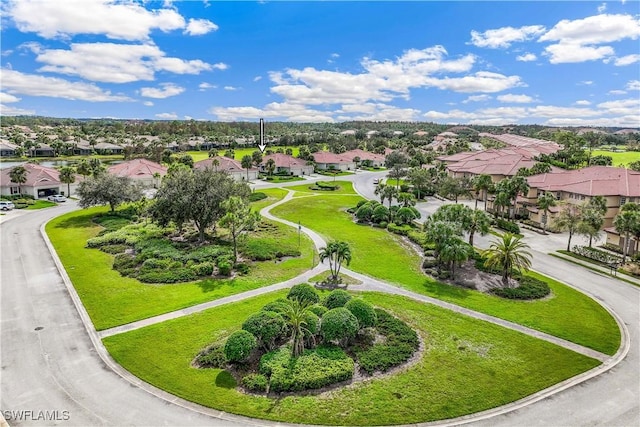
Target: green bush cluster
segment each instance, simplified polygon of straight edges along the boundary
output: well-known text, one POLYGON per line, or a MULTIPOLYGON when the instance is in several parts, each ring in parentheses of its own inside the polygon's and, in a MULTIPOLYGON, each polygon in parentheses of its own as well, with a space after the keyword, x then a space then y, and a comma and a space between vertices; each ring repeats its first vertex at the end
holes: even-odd
POLYGON ((363 300, 359 298, 354 298, 346 303, 345 308, 351 312, 355 317, 357 319, 359 328, 361 329, 376 326, 377 316, 374 309, 372 305, 363 300))
POLYGON ((363 370, 370 374, 377 371, 385 371, 406 362, 415 352, 419 347, 419 340, 416 332, 403 321, 380 309, 375 309, 375 313, 377 317, 376 327, 379 333, 386 338, 384 343, 377 343, 367 349, 363 350, 357 352, 358 363, 363 370))
POLYGON ((206 349, 197 356, 195 360, 196 364, 202 367, 211 368, 223 369, 226 365, 227 361, 224 351, 224 344, 220 343, 216 343, 206 349))
POLYGON ((225 356, 228 361, 234 363, 241 363, 247 360, 251 353, 257 346, 257 340, 255 336, 246 330, 239 330, 230 335, 225 344, 224 351, 225 356))
POLYGON ((359 324, 355 315, 345 307, 339 307, 328 310, 322 317, 320 331, 324 340, 329 342, 338 341, 336 342, 346 343, 355 337, 359 329, 359 324))
POLYGON ((261 374, 252 373, 243 377, 241 383, 243 387, 250 391, 255 392, 263 392, 267 390, 268 380, 265 376, 261 374))
POLYGON ((550 289, 547 283, 538 279, 526 276, 524 276, 519 281, 519 286, 515 288, 498 288, 493 290, 494 294, 503 298, 512 299, 527 300, 543 298, 550 294, 550 289))
POLYGON ((273 260, 279 258, 290 256, 291 257, 297 257, 301 254, 296 246, 283 244, 282 240, 275 238, 253 238, 245 241, 239 248, 243 255, 255 261, 260 261, 273 260))
POLYGON ((271 311, 264 311, 264 310, 250 316, 242 325, 242 329, 250 333, 257 338, 260 345, 267 350, 272 350, 276 342, 276 341, 283 337, 287 330, 287 326, 281 314, 271 311))
POLYGON ((352 379, 354 370, 354 361, 339 348, 332 346, 320 346, 315 349, 306 351, 303 355, 297 358, 291 358, 291 351, 287 346, 264 355, 260 362, 260 373, 269 378, 271 391, 279 392, 298 391, 321 388, 335 383, 352 379))
POLYGON ((253 202, 265 199, 267 198, 267 195, 265 193, 261 192, 252 192, 249 196, 249 202, 253 202))
POLYGON ((322 304, 330 310, 339 307, 343 307, 352 297, 347 291, 341 289, 337 289, 330 292, 324 300, 322 304))
POLYGON ((320 300, 318 295, 313 286, 306 283, 301 283, 293 286, 290 290, 287 296, 287 299, 297 300, 301 302, 307 302, 311 304, 317 304, 320 300))
POLYGON ((505 231, 515 234, 520 234, 520 229, 518 225, 514 222, 509 221, 501 218, 496 218, 495 221, 495 226, 505 231))
POLYGON ((401 235, 404 236, 408 236, 409 232, 413 230, 413 229, 414 228, 409 225, 405 224, 406 225, 397 225, 394 223, 389 223, 387 227, 387 229, 395 234, 401 235))
POLYGON ((119 254, 124 253, 127 249, 131 248, 129 246, 122 244, 115 244, 113 245, 105 245, 100 248, 103 252, 111 254, 119 254))
POLYGON ((579 246, 575 245, 572 250, 576 254, 605 264, 622 263, 622 258, 616 255, 614 255, 596 248, 584 246, 579 246))

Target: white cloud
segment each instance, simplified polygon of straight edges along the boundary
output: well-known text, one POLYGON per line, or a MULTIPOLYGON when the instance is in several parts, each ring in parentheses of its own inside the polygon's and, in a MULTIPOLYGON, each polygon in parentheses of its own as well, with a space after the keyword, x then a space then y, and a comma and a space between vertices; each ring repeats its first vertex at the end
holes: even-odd
POLYGON ((415 109, 407 108, 401 108, 390 105, 379 103, 366 103, 362 104, 347 104, 335 112, 339 121, 350 121, 354 120, 359 121, 415 121, 420 111, 415 109))
POLYGON ((636 115, 640 116, 640 98, 632 98, 628 99, 611 101, 604 102, 597 105, 599 108, 606 111, 606 114, 612 115, 623 116, 627 116, 636 115))
POLYGON ((30 110, 18 108, 11 106, 7 106, 1 103, 0 104, 0 115, 7 116, 30 115, 36 115, 35 110, 30 110))
POLYGON ((537 56, 535 54, 531 53, 525 53, 525 54, 517 56, 516 59, 518 61, 525 62, 529 62, 537 60, 537 56))
POLYGON ((148 107, 154 106, 154 103, 150 101, 147 101, 143 102, 144 107, 145 106, 149 106, 148 107))
POLYGON ((162 83, 159 88, 144 87, 140 89, 141 96, 151 98, 162 99, 178 95, 184 92, 185 88, 176 85, 171 83, 162 83))
POLYGON ((627 83, 626 88, 628 90, 640 90, 640 80, 632 80, 627 83))
POLYGON ((545 27, 538 25, 531 26, 526 26, 518 28, 509 27, 505 27, 497 29, 488 30, 483 33, 475 31, 471 31, 471 41, 470 43, 478 47, 497 48, 507 48, 514 42, 521 42, 529 40, 541 34, 545 31, 545 27))
POLYGON ((256 82, 261 80, 262 78, 262 76, 257 76, 253 78, 253 81, 256 82))
POLYGON ((293 103, 279 103, 275 102, 267 105, 262 109, 254 107, 215 107, 210 109, 209 113, 217 116, 218 120, 225 121, 245 120, 263 118, 283 118, 289 121, 298 122, 335 122, 334 118, 327 112, 310 109, 302 105, 293 103))
POLYGON ((231 86, 227 85, 229 86, 224 86, 224 90, 231 91, 235 91, 239 89, 238 87, 231 86))
POLYGON ((337 53, 333 53, 329 56, 332 58, 338 58, 341 56, 337 53))
POLYGON ((575 105, 583 106, 587 106, 591 105, 591 102, 587 100, 579 100, 575 102, 575 105))
POLYGON ((492 97, 488 95, 485 94, 481 95, 472 95, 468 97, 464 100, 461 102, 465 104, 471 102, 481 102, 486 101, 492 99, 492 97))
POLYGON ((612 90, 608 92, 608 94, 613 95, 622 95, 627 93, 627 91, 623 90, 612 90))
POLYGON ((179 117, 178 116, 176 113, 172 112, 170 113, 160 113, 155 115, 157 118, 165 120, 175 120, 179 117))
POLYGON ((79 34, 103 34, 112 39, 133 40, 147 40, 151 31, 156 29, 167 32, 185 27, 185 20, 176 10, 168 8, 148 10, 141 5, 133 2, 117 2, 113 0, 75 0, 53 1, 27 0, 11 0, 3 8, 3 15, 13 20, 20 32, 34 32, 45 38, 67 37, 79 34))
POLYGON ((220 70, 225 70, 229 68, 230 67, 226 64, 221 62, 219 63, 213 64, 212 68, 220 70))
POLYGON ((561 116, 570 117, 593 117, 599 115, 600 113, 594 110, 586 108, 581 108, 567 107, 544 105, 546 106, 538 106, 526 109, 529 114, 535 117, 550 118, 561 116))
POLYGON ((631 54, 621 57, 615 58, 614 65, 617 66, 625 66, 633 64, 637 62, 640 62, 640 54, 631 54))
POLYGON ((0 92, 0 103, 4 104, 9 103, 13 103, 18 102, 22 99, 17 97, 10 94, 4 92, 0 92))
POLYGON ((194 36, 203 35, 208 33, 212 31, 217 31, 219 28, 219 26, 212 22, 208 20, 204 19, 190 19, 184 32, 186 34, 194 36))
POLYGON ((586 81, 581 81, 576 84, 580 85, 584 85, 589 86, 593 84, 595 82, 588 80, 584 80, 586 81))
POLYGON ((607 7, 607 3, 605 2, 603 2, 597 9, 598 13, 602 13, 606 11, 607 7))
POLYGON ((79 76, 88 80, 115 83, 125 83, 143 80, 153 80, 156 71, 165 71, 177 74, 198 74, 203 71, 211 70, 212 66, 200 60, 185 60, 173 57, 168 57, 156 46, 152 44, 139 44, 89 43, 73 43, 70 50, 58 49, 43 50, 36 57, 36 61, 46 64, 38 71, 51 72, 79 76))
POLYGON ((17 71, 6 69, 2 69, 2 80, 3 90, 13 93, 31 96, 42 96, 93 102, 103 102, 112 101, 116 102, 131 101, 129 97, 122 95, 113 95, 108 91, 104 91, 93 84, 78 82, 71 82, 63 79, 30 74, 25 74, 17 71))
POLYGON ((506 95, 501 95, 496 98, 499 101, 505 103, 530 103, 535 102, 535 99, 527 95, 505 94, 506 95))
POLYGON ((210 89, 215 89, 219 86, 204 82, 198 85, 200 91, 204 91, 210 89))
POLYGON ((425 79, 425 86, 431 86, 446 90, 465 93, 474 92, 491 93, 503 91, 515 87, 526 86, 521 80, 519 76, 506 76, 496 73, 482 71, 468 76, 457 78, 446 78, 442 79, 430 78, 425 79))
POLYGON ((589 46, 585 46, 578 44, 563 43, 547 46, 545 49, 545 54, 550 57, 549 62, 553 64, 566 63, 577 63, 596 60, 610 56, 614 54, 614 49, 609 46, 603 46, 597 47, 589 46))

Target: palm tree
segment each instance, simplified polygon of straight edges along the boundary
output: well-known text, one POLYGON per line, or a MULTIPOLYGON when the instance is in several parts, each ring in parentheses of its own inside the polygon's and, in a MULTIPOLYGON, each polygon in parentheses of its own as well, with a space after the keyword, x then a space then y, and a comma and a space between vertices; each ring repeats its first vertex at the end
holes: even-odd
POLYGON ((9 173, 11 183, 12 182, 18 184, 19 194, 22 194, 21 188, 22 184, 26 183, 27 179, 27 170, 22 166, 13 167, 9 173))
POLYGON ((614 219, 613 224, 618 232, 620 234, 624 233, 625 237, 623 249, 623 258, 622 262, 625 263, 631 241, 631 234, 636 232, 640 227, 640 210, 636 210, 633 204, 629 204, 631 208, 626 208, 626 204, 614 219))
POLYGON ((307 300, 287 299, 282 314, 289 327, 291 332, 292 346, 292 357, 299 357, 304 351, 304 337, 312 334, 307 328, 307 317, 310 312, 311 302, 307 300))
POLYGON ((389 209, 391 206, 392 200, 398 196, 398 191, 396 187, 391 186, 387 185, 382 189, 381 200, 387 199, 389 203, 389 209))
POLYGON ((70 195, 70 184, 75 182, 75 171, 72 167, 66 166, 61 168, 59 172, 59 176, 60 182, 68 184, 67 185, 67 197, 71 196, 70 195))
POLYGON ((546 234, 546 229, 550 212, 550 208, 556 206, 556 200, 555 196, 551 193, 545 192, 538 197, 537 204, 539 209, 543 210, 544 214, 542 219, 543 229, 543 234, 546 234))
POLYGON ((569 235, 567 247, 567 251, 570 251, 570 245, 573 234, 578 231, 579 225, 582 219, 582 207, 577 205, 569 204, 565 204, 564 208, 559 213, 554 222, 554 225, 559 229, 563 231, 568 231, 569 235))
POLYGON ((514 176, 509 182, 508 188, 509 186, 510 197, 513 201, 513 208, 510 213, 510 218, 514 219, 517 208, 517 199, 518 195, 523 194, 528 192, 530 187, 529 186, 526 177, 520 176, 514 176))
POLYGON ((410 193, 404 192, 400 192, 397 196, 398 203, 399 203, 404 207, 413 206, 416 204, 416 200, 414 195, 410 193))
POLYGON ((469 244, 468 244, 459 238, 453 238, 446 243, 441 252, 440 255, 442 261, 451 263, 450 268, 452 275, 452 279, 455 279, 455 269, 456 263, 461 263, 468 260, 472 249, 469 244))
POLYGON ((78 164, 76 168, 78 174, 79 174, 85 177, 91 175, 92 171, 91 172, 91 167, 87 159, 82 159, 78 164))
POLYGON ((386 197, 383 192, 385 187, 386 187, 386 184, 381 182, 376 187, 373 193, 380 196, 380 202, 383 203, 384 203, 385 197, 386 197))
POLYGON ((491 221, 488 215, 483 211, 476 209, 475 208, 468 216, 464 224, 464 230, 469 233, 469 239, 468 244, 473 248, 474 240, 474 236, 476 232, 479 232, 481 236, 483 236, 489 233, 491 221))
POLYGON ((212 161, 212 165, 214 169, 215 172, 217 172, 220 165, 220 163, 219 159, 215 158, 212 161))
POLYGON ((328 243, 326 247, 320 249, 320 259, 322 263, 327 258, 329 261, 329 266, 331 274, 330 281, 337 282, 339 278, 339 273, 342 263, 346 261, 346 265, 350 264, 352 257, 348 243, 343 241, 333 241, 328 243))
POLYGON ((272 176, 276 168, 276 166, 275 162, 273 158, 271 158, 267 160, 266 165, 267 174, 270 176, 272 176))
MULTIPOLYGON (((478 192, 482 191, 485 212, 486 208, 488 194, 492 187, 493 187, 493 183, 490 175, 482 174, 475 177, 473 181, 473 185, 474 191, 478 192)), ((478 194, 476 194, 476 198, 475 207, 477 210, 477 198, 478 194)))
POLYGON ((604 218, 596 209, 592 209, 588 208, 588 205, 585 205, 582 212, 582 217, 580 222, 578 226, 577 232, 589 238, 589 247, 592 247, 592 243, 594 238, 598 239, 601 228, 604 222, 604 218))
POLYGON ((521 241, 521 237, 509 233, 505 233, 500 240, 494 240, 488 249, 483 252, 486 257, 485 266, 491 268, 498 268, 502 270, 502 280, 504 285, 508 286, 510 277, 514 269, 518 271, 530 269, 532 254, 526 250, 530 247, 521 241))
POLYGON ((249 181, 249 170, 253 165, 253 159, 250 155, 246 155, 242 157, 241 162, 242 167, 246 169, 247 173, 247 181, 249 181))

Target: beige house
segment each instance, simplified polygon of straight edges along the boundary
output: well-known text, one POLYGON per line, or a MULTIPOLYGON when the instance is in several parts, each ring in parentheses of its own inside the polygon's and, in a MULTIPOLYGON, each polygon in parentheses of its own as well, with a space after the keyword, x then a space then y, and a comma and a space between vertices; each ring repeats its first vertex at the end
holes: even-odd
POLYGON ((352 160, 356 158, 360 158, 360 165, 362 162, 366 162, 372 167, 379 167, 384 166, 386 157, 385 155, 377 154, 367 151, 360 149, 353 149, 355 150, 350 150, 343 153, 339 156, 342 156, 352 160))
POLYGON ((320 151, 313 154, 313 157, 317 168, 321 170, 330 170, 330 169, 343 171, 352 170, 356 170, 356 165, 352 158, 347 157, 342 154, 335 154, 330 152, 324 151, 320 151))
POLYGON ((253 180, 258 178, 258 169, 254 167, 249 168, 249 170, 243 168, 239 161, 225 157, 219 156, 209 158, 199 161, 194 164, 194 169, 210 169, 217 171, 225 172, 232 176, 237 181, 249 181, 253 180))
POLYGON ((275 163, 275 173, 280 173, 285 172, 291 175, 301 176, 313 174, 314 169, 313 165, 307 163, 307 161, 286 154, 278 153, 268 155, 264 156, 260 168, 260 172, 266 172, 266 164, 271 158, 275 163))
MULTIPOLYGON (((12 168, 5 168, 0 170, 0 194, 7 196, 11 195, 22 194, 30 195, 36 199, 45 197, 56 194, 63 194, 68 196, 67 191, 67 184, 60 182, 58 170, 32 163, 26 163, 22 165, 27 171, 26 178, 26 182, 20 185, 11 181, 10 175, 12 168)), ((73 194, 82 178, 80 175, 76 175, 76 182, 70 185, 70 193, 73 194)))
POLYGON ((158 188, 162 178, 167 172, 167 168, 155 162, 145 159, 135 159, 123 162, 112 166, 107 169, 107 173, 118 176, 130 178, 135 182, 139 183, 146 188, 158 188))

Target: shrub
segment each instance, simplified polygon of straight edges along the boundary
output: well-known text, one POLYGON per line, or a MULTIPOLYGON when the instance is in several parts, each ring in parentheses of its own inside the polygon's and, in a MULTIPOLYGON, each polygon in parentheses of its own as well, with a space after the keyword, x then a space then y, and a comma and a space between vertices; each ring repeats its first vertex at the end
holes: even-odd
POLYGON ((410 230, 411 232, 412 228, 412 227, 408 225, 397 225, 394 223, 390 223, 387 228, 390 231, 396 234, 404 236, 407 236, 410 230))
POLYGON ((426 243, 427 243, 426 238, 426 234, 417 230, 413 229, 412 229, 407 232, 407 236, 409 240, 421 246, 421 247, 425 247, 426 243))
POLYGON ((138 263, 135 257, 127 254, 122 253, 118 254, 114 257, 112 268, 120 272, 125 269, 128 269, 137 267, 138 263))
POLYGON ((254 335, 263 347, 267 350, 271 350, 277 340, 283 335, 287 328, 284 320, 279 313, 271 311, 261 311, 249 317, 242 325, 242 329, 254 335))
POLYGON ((177 283, 195 280, 197 277, 193 270, 186 267, 180 267, 178 268, 171 268, 167 270, 153 270, 141 271, 137 278, 141 281, 147 283, 177 283))
POLYGON ((310 311, 317 315, 319 317, 323 317, 321 316, 329 310, 327 308, 323 306, 318 304, 314 304, 314 305, 310 307, 310 311))
POLYGON ((149 258, 144 261, 141 267, 142 268, 147 270, 158 269, 166 269, 170 267, 172 263, 173 262, 169 259, 163 259, 149 258))
POLYGON ((425 258, 422 264, 422 268, 425 269, 432 268, 436 266, 437 266, 437 260, 433 258, 425 258))
POLYGON ((543 298, 550 294, 550 289, 547 283, 538 279, 526 276, 524 276, 519 281, 519 286, 516 288, 498 288, 493 290, 494 294, 501 297, 510 299, 527 300, 543 298))
POLYGON ((236 271, 243 275, 244 275, 248 274, 250 270, 250 266, 248 264, 244 263, 237 263, 234 268, 235 268, 236 271))
POLYGON ((196 358, 196 362, 199 366, 209 368, 214 368, 223 369, 227 362, 224 351, 224 345, 221 343, 216 343, 199 354, 196 358))
POLYGON ((267 198, 267 195, 265 193, 261 192, 252 192, 249 196, 249 202, 253 202, 265 199, 267 198))
POLYGON ((286 311, 288 304, 286 300, 281 298, 276 300, 275 300, 265 305, 262 309, 262 311, 270 311, 282 314, 282 313, 286 311))
POLYGON ((320 299, 315 289, 310 285, 306 283, 301 283, 293 286, 290 290, 287 296, 287 299, 296 300, 300 302, 309 302, 310 304, 314 304, 319 303, 320 299))
POLYGON ((202 263, 196 264, 191 266, 190 268, 194 273, 195 275, 200 276, 209 276, 213 275, 214 267, 213 263, 209 262, 204 262, 202 263))
POLYGON ((344 345, 346 345, 350 339, 355 337, 359 328, 358 320, 350 311, 343 307, 339 307, 337 308, 331 309, 322 316, 321 325, 321 334, 326 341, 337 341, 344 345))
POLYGON ((113 254, 120 254, 125 252, 125 251, 130 248, 126 245, 120 244, 116 244, 112 245, 105 245, 101 247, 100 246, 100 250, 106 253, 113 254))
POLYGON ((226 258, 219 258, 217 262, 218 272, 220 275, 225 276, 231 276, 232 264, 230 260, 226 258))
POLYGON ((247 375, 243 377, 241 383, 243 387, 250 391, 257 392, 263 392, 267 390, 268 383, 268 379, 264 375, 252 373, 247 375))
POLYGON ((495 222, 497 227, 508 232, 515 234, 520 234, 520 230, 519 226, 515 223, 501 218, 496 218, 495 222))
POLYGON ((224 347, 224 353, 227 360, 233 363, 240 363, 246 360, 257 345, 257 341, 255 336, 245 330, 239 330, 230 335, 224 347))
POLYGON ((573 252, 578 255, 606 264, 621 263, 622 259, 621 257, 609 253, 595 248, 591 248, 586 246, 577 246, 577 245, 573 247, 573 252))
POLYGON ((341 289, 337 289, 332 291, 331 291, 324 301, 323 303, 329 310, 344 306, 352 297, 349 293, 341 289))
POLYGON ((358 298, 354 298, 346 303, 345 308, 351 312, 355 316, 358 321, 358 324, 361 329, 375 326, 377 318, 376 314, 372 305, 364 300, 358 298))
POLYGON ((316 315, 316 314, 312 312, 308 312, 305 316, 306 328, 305 334, 305 338, 310 338, 318 334, 320 330, 320 317, 316 315))
POLYGON ((288 256, 295 257, 300 256, 300 252, 297 247, 289 246, 283 246, 282 242, 276 238, 252 238, 246 240, 240 249, 243 254, 244 255, 254 261, 260 261, 271 260, 288 256))

